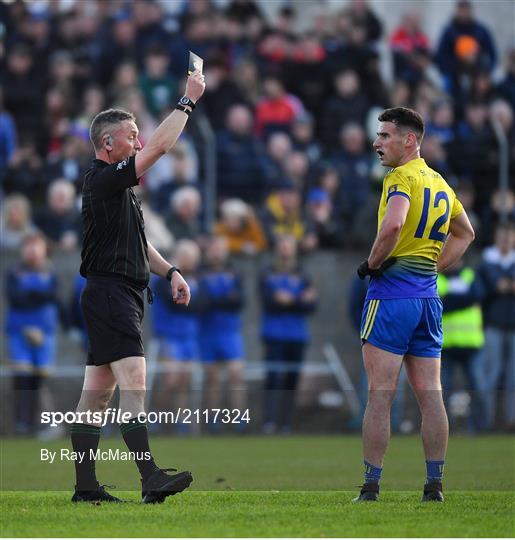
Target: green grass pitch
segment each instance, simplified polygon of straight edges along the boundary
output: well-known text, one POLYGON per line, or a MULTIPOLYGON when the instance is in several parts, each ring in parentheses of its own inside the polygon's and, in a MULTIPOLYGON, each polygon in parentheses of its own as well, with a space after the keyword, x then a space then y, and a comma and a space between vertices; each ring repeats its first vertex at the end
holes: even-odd
MULTIPOLYGON (((2 440, 0 518, 1 536, 32 537, 271 537, 511 537, 515 535, 515 496, 514 491, 515 445, 513 437, 451 437, 446 465, 446 503, 420 504, 419 499, 425 471, 420 440, 416 437, 394 437, 386 457, 380 504, 351 504, 361 482, 361 440, 356 436, 262 437, 153 438, 152 445, 159 465, 193 470, 194 482, 190 490, 167 500, 163 505, 141 505, 136 468, 132 462, 100 462, 97 468, 100 482, 116 484, 115 494, 130 501, 123 505, 72 504, 69 500, 73 483, 73 464, 69 462, 41 463, 40 448, 58 449, 69 446, 69 441, 2 440)), ((124 448, 120 437, 101 440, 101 448, 124 448)))

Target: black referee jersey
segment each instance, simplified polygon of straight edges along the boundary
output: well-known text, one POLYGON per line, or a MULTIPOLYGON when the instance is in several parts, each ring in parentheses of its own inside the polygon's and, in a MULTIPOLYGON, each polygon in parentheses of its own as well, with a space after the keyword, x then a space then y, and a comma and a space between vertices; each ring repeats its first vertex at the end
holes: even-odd
POLYGON ((99 159, 94 160, 91 168, 86 172, 83 186, 82 199, 83 245, 81 254, 82 262, 79 273, 85 277, 98 275, 118 277, 142 289, 148 285, 150 274, 147 243, 144 230, 144 220, 140 204, 131 187, 138 184, 135 168, 135 157, 133 156, 111 165, 99 159))

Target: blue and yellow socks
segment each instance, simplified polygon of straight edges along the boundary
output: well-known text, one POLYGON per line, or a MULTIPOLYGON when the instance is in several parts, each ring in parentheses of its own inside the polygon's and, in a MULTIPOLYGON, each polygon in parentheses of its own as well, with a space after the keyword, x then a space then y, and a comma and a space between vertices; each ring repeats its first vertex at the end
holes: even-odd
POLYGON ((444 461, 438 461, 426 460, 426 469, 427 483, 434 482, 441 482, 443 477, 444 467, 444 461))
MULTIPOLYGON (((426 470, 427 476, 426 483, 437 482, 441 482, 443 477, 444 467, 445 461, 440 461, 426 460, 426 470)), ((364 479, 365 483, 379 483, 381 478, 382 468, 375 466, 364 459, 364 479)))
POLYGON ((373 465, 365 460, 364 461, 364 479, 365 483, 379 483, 381 477, 382 469, 373 465))

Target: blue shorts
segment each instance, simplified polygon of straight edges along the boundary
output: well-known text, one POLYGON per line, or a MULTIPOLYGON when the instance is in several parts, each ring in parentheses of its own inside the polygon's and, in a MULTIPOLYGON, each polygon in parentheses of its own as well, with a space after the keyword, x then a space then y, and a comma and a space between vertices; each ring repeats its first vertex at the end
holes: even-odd
POLYGON ((187 339, 180 338, 162 337, 160 343, 160 353, 162 357, 178 361, 195 361, 199 359, 199 350, 197 341, 191 338, 187 339))
POLYGON ((232 334, 216 333, 218 334, 211 334, 201 337, 200 344, 202 361, 208 363, 219 361, 231 361, 244 359, 244 347, 242 335, 238 333, 232 334))
POLYGON ((363 343, 368 342, 377 347, 395 354, 402 355, 408 354, 421 357, 440 358, 443 340, 442 319, 442 304, 440 298, 411 298, 409 299, 367 300, 364 307, 361 325, 361 338, 363 343))
POLYGON ((21 365, 27 365, 39 369, 44 369, 49 367, 53 364, 56 350, 56 338, 54 334, 45 335, 42 344, 37 346, 31 345, 22 333, 13 333, 8 335, 8 339, 9 359, 16 364, 21 365))

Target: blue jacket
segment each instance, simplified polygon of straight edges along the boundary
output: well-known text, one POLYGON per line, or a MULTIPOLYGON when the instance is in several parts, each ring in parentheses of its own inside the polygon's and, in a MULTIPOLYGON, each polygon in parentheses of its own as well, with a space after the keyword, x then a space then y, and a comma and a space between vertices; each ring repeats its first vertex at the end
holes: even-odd
POLYGON ((333 155, 331 161, 338 172, 340 183, 338 190, 338 199, 337 203, 344 215, 355 215, 358 210, 367 202, 370 192, 372 165, 372 161, 369 152, 365 151, 358 154, 349 154, 342 150, 333 155))
POLYGON ((174 303, 171 294, 171 287, 168 281, 157 276, 152 276, 150 285, 154 295, 154 300, 152 306, 152 322, 153 332, 157 337, 188 339, 196 340, 198 338, 199 324, 199 287, 197 278, 192 276, 184 276, 190 288, 191 296, 190 302, 188 306, 174 303))
POLYGON ((200 279, 200 293, 202 305, 201 326, 202 334, 241 332, 242 322, 241 312, 244 304, 242 284, 239 274, 230 268, 220 271, 205 270, 200 279))
POLYGON ((263 151, 259 142, 250 134, 246 136, 239 136, 228 131, 222 131, 217 138, 218 174, 218 187, 220 194, 226 197, 239 197, 251 202, 260 201, 263 195, 263 151))
POLYGON ((472 21, 466 24, 461 23, 454 18, 443 32, 438 45, 436 56, 437 63, 442 73, 448 75, 454 74, 457 66, 457 61, 455 53, 455 45, 458 38, 464 35, 474 37, 477 41, 480 48, 480 62, 482 67, 490 71, 495 67, 497 59, 497 55, 493 39, 488 29, 478 22, 472 21))
POLYGON ((10 333, 20 332, 25 326, 35 326, 45 333, 50 334, 56 331, 59 320, 59 302, 57 298, 57 279, 54 273, 50 271, 37 271, 20 266, 8 273, 6 283, 6 295, 9 306, 7 312, 6 330, 10 333))
POLYGON ((273 340, 290 341, 307 343, 310 339, 307 321, 307 316, 315 310, 316 302, 312 301, 306 301, 301 298, 304 291, 311 286, 311 281, 298 270, 290 272, 281 272, 274 269, 270 269, 262 273, 259 284, 263 310, 261 335, 264 340, 273 340), (294 302, 286 306, 278 302, 274 297, 278 291, 284 291, 294 295, 294 302))

